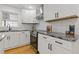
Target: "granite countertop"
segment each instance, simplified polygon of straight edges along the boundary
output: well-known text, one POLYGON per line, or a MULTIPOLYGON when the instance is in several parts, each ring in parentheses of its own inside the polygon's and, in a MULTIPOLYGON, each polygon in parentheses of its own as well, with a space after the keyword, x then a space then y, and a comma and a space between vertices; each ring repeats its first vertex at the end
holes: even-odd
POLYGON ((48 33, 45 31, 40 30, 38 31, 37 32, 42 34, 51 36, 57 38, 68 41, 72 42, 76 42, 74 41, 78 40, 79 36, 77 35, 76 34, 75 38, 73 38, 65 37, 67 36, 63 33, 56 32, 48 33))
POLYGON ((25 31, 33 31, 31 30, 7 30, 5 31, 0 31, 1 32, 14 32, 25 31))
POLYGON ((10 32, 14 32, 21 31, 33 31, 31 30, 10 30, 10 32))
POLYGON ((0 32, 11 32, 22 31, 33 31, 30 29, 25 29, 22 27, 13 27, 9 28, 5 26, 6 27, 0 27, 0 32))

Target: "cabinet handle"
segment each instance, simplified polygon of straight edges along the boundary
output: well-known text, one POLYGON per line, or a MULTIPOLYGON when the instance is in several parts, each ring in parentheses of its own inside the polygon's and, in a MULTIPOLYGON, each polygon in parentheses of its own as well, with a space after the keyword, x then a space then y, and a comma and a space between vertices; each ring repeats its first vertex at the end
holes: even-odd
POLYGON ((50 43, 48 43, 48 49, 50 49, 50 43))
POLYGON ((8 37, 7 35, 7 39, 8 41, 8 37))
POLYGON ((8 35, 7 40, 10 40, 10 36, 9 37, 8 35))
POLYGON ((9 39, 10 41, 10 37, 9 35, 9 39))
POLYGON ((48 38, 44 37, 42 38, 46 39, 48 38))
POLYGON ((63 43, 56 41, 55 42, 55 43, 62 44, 63 44, 63 43))
POLYGON ((27 38, 27 33, 26 36, 27 38))
POLYGON ((48 43, 48 48, 51 52, 52 50, 52 44, 48 43))
POLYGON ((52 44, 50 44, 50 51, 52 51, 52 44))

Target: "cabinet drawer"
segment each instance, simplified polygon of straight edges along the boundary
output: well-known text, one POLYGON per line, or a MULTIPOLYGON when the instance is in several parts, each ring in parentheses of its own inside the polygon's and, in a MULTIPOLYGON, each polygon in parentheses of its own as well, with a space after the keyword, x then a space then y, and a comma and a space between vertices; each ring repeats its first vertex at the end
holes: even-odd
POLYGON ((67 41, 57 38, 56 38, 54 42, 54 44, 60 47, 70 50, 72 50, 72 42, 67 41))
POLYGON ((52 37, 47 35, 42 34, 38 34, 39 39, 40 37, 47 40, 47 41, 51 41, 49 40, 52 39, 52 37))
POLYGON ((73 52, 70 52, 70 51, 60 47, 56 45, 54 45, 54 49, 53 50, 54 52, 52 53, 57 54, 71 54, 73 52))

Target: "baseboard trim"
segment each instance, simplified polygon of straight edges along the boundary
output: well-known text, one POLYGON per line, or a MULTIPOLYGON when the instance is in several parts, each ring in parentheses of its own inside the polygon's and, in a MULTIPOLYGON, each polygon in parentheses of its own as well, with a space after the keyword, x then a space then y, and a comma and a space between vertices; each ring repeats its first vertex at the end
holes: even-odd
POLYGON ((37 54, 37 50, 31 45, 31 46, 36 54, 37 54))
POLYGON ((3 51, 5 52, 6 51, 15 49, 20 48, 24 46, 27 46, 31 44, 22 44, 20 45, 19 45, 13 48, 10 48, 3 51))

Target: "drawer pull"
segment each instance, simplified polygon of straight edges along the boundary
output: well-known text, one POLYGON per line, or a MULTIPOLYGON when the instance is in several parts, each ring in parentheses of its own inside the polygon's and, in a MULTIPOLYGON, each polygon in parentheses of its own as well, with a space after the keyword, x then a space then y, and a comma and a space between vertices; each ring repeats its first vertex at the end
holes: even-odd
POLYGON ((56 41, 55 42, 55 43, 62 44, 63 44, 63 43, 56 41))
POLYGON ((48 49, 50 49, 50 43, 48 43, 48 49))
POLYGON ((44 37, 42 38, 46 39, 48 38, 44 37))
POLYGON ((52 44, 50 44, 50 51, 52 51, 52 44))

